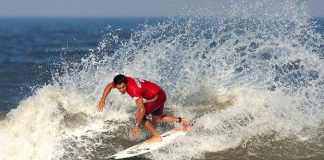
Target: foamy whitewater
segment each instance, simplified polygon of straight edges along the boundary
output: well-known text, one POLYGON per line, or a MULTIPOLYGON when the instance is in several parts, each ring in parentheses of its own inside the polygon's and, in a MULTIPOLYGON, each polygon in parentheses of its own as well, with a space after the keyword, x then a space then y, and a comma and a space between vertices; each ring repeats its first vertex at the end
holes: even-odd
MULTIPOLYGON (((96 107, 107 83, 111 81, 115 75, 120 73, 157 82, 167 93, 166 112, 172 114, 192 119, 194 123, 192 130, 188 135, 180 138, 168 146, 154 152, 134 159, 176 160, 182 159, 324 159, 324 90, 323 35, 316 32, 317 25, 308 14, 307 1, 284 0, 268 0, 254 1, 246 0, 240 2, 234 1, 229 8, 223 8, 215 3, 211 3, 196 10, 184 9, 182 17, 171 17, 155 26, 144 24, 139 26, 140 30, 134 33, 128 41, 120 41, 115 30, 107 33, 97 47, 90 51, 90 55, 74 63, 62 62, 63 75, 54 71, 52 83, 38 88, 32 96, 20 102, 16 109, 11 110, 0 123, 0 159, 7 160, 86 159, 102 159, 148 138, 149 134, 144 129, 140 138, 133 141, 128 134, 134 122, 135 103, 132 99, 113 90, 107 99, 106 107, 103 113, 97 112, 96 107), (112 52, 107 52, 116 42, 120 46, 112 52)), ((160 132, 170 129, 173 125, 162 124, 157 127, 160 132)))

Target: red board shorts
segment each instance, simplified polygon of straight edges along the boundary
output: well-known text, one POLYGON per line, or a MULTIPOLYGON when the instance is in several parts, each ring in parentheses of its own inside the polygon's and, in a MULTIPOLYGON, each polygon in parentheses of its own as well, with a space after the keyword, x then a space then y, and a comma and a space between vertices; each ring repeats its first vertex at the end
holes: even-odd
POLYGON ((156 97, 151 100, 147 100, 149 101, 144 103, 144 104, 146 111, 145 115, 151 114, 155 116, 162 116, 163 114, 164 104, 166 101, 166 96, 165 92, 161 89, 157 94, 156 97))

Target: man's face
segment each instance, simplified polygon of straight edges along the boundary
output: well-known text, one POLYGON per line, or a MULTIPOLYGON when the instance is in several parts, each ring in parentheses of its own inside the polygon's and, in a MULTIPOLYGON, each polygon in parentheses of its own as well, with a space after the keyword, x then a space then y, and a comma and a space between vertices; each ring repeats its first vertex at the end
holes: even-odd
POLYGON ((121 84, 117 85, 116 86, 117 89, 123 94, 125 94, 127 90, 126 89, 126 85, 123 81, 121 84))

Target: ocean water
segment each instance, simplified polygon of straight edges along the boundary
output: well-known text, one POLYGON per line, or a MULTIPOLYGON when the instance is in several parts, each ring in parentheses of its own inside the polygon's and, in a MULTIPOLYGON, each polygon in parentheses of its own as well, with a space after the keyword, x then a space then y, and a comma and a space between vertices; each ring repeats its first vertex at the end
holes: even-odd
MULTIPOLYGON (((115 75, 120 73, 149 80, 160 84, 167 93, 166 113, 191 118, 195 123, 191 132, 168 146, 152 153, 132 159, 174 160, 183 159, 201 159, 205 160, 224 159, 245 159, 249 160, 262 159, 309 159, 320 160, 324 158, 324 19, 312 17, 308 14, 308 1, 294 1, 264 0, 258 1, 246 0, 232 3, 230 8, 223 8, 215 3, 211 3, 196 10, 184 9, 181 16, 173 16, 161 18, 0 18, 0 159, 6 160, 83 159, 100 160, 148 138, 149 134, 143 130, 139 139, 131 140, 129 133, 134 121, 136 106, 132 99, 113 90, 108 97, 106 107, 103 113, 96 112, 96 107, 105 86, 115 75)), ((159 133, 172 128, 174 124, 162 124, 157 126, 159 133)))

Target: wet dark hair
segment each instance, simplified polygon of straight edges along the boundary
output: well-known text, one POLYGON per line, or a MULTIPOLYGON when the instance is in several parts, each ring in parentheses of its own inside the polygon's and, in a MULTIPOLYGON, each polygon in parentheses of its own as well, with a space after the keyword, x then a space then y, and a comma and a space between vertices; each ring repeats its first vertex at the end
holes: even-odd
POLYGON ((114 85, 119 85, 124 82, 126 85, 127 83, 128 82, 126 77, 124 75, 120 74, 116 76, 115 76, 113 80, 114 85))

